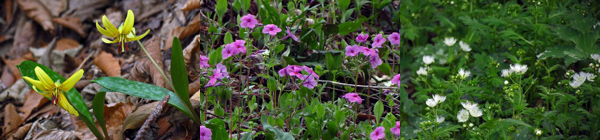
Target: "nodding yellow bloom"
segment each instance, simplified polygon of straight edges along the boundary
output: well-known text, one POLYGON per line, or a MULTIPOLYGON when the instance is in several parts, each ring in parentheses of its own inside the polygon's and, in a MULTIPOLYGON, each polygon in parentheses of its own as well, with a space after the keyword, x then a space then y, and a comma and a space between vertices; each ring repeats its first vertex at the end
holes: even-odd
POLYGON ((72 88, 81 78, 84 72, 82 69, 78 71, 69 78, 62 84, 58 81, 54 82, 40 67, 35 67, 35 74, 39 80, 35 80, 29 77, 24 76, 23 79, 24 79, 31 84, 33 89, 40 94, 48 98, 51 98, 52 104, 57 105, 69 112, 71 114, 78 116, 78 112, 77 112, 66 98, 64 93, 72 88))
POLYGON ((117 29, 108 19, 105 14, 102 18, 102 22, 105 28, 102 28, 96 21, 96 26, 98 31, 105 36, 115 39, 111 41, 111 40, 104 38, 102 38, 103 42, 110 44, 115 43, 120 43, 122 47, 122 51, 126 51, 124 47, 127 47, 125 43, 128 42, 135 41, 141 39, 146 36, 149 32, 151 30, 148 30, 143 34, 139 36, 136 36, 135 32, 135 28, 133 27, 134 23, 134 15, 132 11, 128 9, 128 13, 124 23, 117 29))

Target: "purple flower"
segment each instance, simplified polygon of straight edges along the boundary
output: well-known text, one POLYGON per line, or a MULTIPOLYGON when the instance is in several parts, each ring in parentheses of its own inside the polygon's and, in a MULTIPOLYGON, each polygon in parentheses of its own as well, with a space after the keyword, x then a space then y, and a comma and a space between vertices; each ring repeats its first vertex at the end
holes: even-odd
POLYGON ((377 53, 373 54, 375 55, 370 55, 369 57, 369 61, 371 64, 372 68, 375 68, 383 63, 381 59, 379 57, 377 53))
POLYGON ((312 74, 310 75, 303 75, 303 81, 302 85, 305 87, 310 88, 308 89, 312 89, 317 85, 317 81, 316 81, 314 76, 312 76, 312 74))
POLYGON ((400 131, 401 133, 400 128, 400 122, 398 121, 396 121, 396 126, 390 129, 391 132, 395 135, 400 136, 400 131))
POLYGON ((236 47, 238 51, 244 54, 246 53, 246 47, 244 45, 246 41, 244 40, 236 40, 236 41, 231 43, 234 47, 235 45, 235 49, 236 47))
POLYGON ((345 51, 346 56, 354 57, 356 55, 361 52, 359 47, 357 45, 353 45, 351 46, 347 46, 346 49, 346 53, 345 51))
POLYGON ((218 78, 220 79, 225 78, 229 76, 227 71, 227 67, 220 63, 216 65, 216 69, 213 70, 213 73, 221 73, 222 75, 223 76, 218 78))
POLYGON ((200 67, 203 68, 207 68, 211 66, 208 64, 209 58, 205 56, 202 56, 201 54, 200 59, 200 67))
POLYGON ((394 32, 388 36, 388 38, 391 44, 394 45, 400 45, 400 34, 396 32, 394 32))
POLYGON ((370 135, 370 137, 372 140, 376 140, 383 139, 385 136, 384 129, 386 128, 379 126, 381 127, 377 127, 370 135))
POLYGON ((270 34, 271 36, 275 36, 277 33, 282 31, 281 29, 276 26, 278 25, 271 24, 267 24, 269 25, 265 25, 262 31, 265 34, 270 34))
POLYGON ((397 84, 399 87, 400 85, 401 81, 400 83, 401 76, 402 75, 398 74, 394 76, 392 80, 391 79, 392 84, 397 84))
POLYGON ((374 55, 378 55, 376 49, 371 49, 367 47, 360 46, 359 48, 363 54, 363 55, 368 56, 374 55))
POLYGON ((208 82, 205 86, 206 87, 216 86, 217 80, 219 80, 219 78, 223 76, 222 73, 213 73, 213 75, 211 75, 210 80, 208 82))
POLYGON ((296 76, 298 78, 303 78, 302 70, 303 68, 299 66, 291 65, 289 65, 287 69, 287 75, 294 76, 296 76))
POLYGON ((278 73, 280 77, 286 76, 287 75, 288 67, 286 67, 284 68, 279 70, 278 73))
POLYGON ((372 44, 372 48, 381 48, 381 45, 386 42, 386 39, 382 37, 382 34, 378 34, 373 40, 374 42, 372 44))
POLYGON ((309 73, 310 75, 311 76, 317 78, 315 79, 319 79, 318 73, 317 75, 311 68, 306 66, 302 66, 303 70, 309 73))
POLYGON ((291 37, 294 41, 298 42, 298 38, 293 34, 291 32, 289 29, 289 27, 285 27, 288 29, 286 31, 288 35, 281 39, 281 40, 288 39, 286 38, 291 37))
POLYGON ((200 126, 200 140, 211 140, 211 137, 212 133, 210 129, 205 127, 206 126, 200 126))
POLYGON ((356 40, 358 42, 365 42, 368 38, 368 34, 360 33, 362 34, 357 35, 356 40))
POLYGON ((258 24, 258 20, 256 20, 255 16, 250 14, 248 14, 244 16, 239 20, 241 20, 240 27, 243 28, 253 28, 258 24))
POLYGON ((354 93, 348 93, 342 96, 350 101, 348 102, 352 102, 350 103, 354 102, 360 104, 362 103, 363 99, 361 98, 360 97, 358 94, 354 93))
POLYGON ((222 51, 222 58, 225 59, 229 58, 230 57, 239 53, 239 51, 236 46, 235 46, 232 44, 227 44, 223 50, 222 51))

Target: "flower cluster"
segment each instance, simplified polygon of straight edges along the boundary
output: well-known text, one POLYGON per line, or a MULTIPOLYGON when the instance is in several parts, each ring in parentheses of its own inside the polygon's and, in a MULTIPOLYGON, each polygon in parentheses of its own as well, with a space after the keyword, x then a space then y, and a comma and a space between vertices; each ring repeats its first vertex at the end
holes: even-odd
POLYGON ((429 70, 430 72, 431 68, 427 67, 420 67, 420 68, 416 73, 419 75, 427 75, 428 73, 429 70))
POLYGON ((306 66, 288 65, 288 66, 278 71, 278 74, 282 77, 288 75, 292 77, 295 77, 301 80, 302 81, 302 85, 307 88, 312 89, 317 85, 317 81, 319 78, 318 74, 315 73, 311 68, 306 66), (301 72, 304 71, 308 73, 308 74, 305 75, 301 72))
POLYGON ((581 71, 582 72, 576 73, 572 76, 573 80, 573 81, 569 83, 570 86, 574 88, 577 88, 581 86, 586 80, 592 82, 594 82, 594 80, 597 76, 591 73, 589 73, 581 71))
POLYGON ((465 109, 461 109, 457 115, 458 121, 461 122, 466 122, 469 118, 469 114, 473 117, 481 117, 482 115, 482 110, 480 109, 479 108, 477 103, 473 103, 469 101, 465 101, 467 102, 461 103, 464 108, 465 109))
POLYGON ((434 107, 439 103, 444 102, 446 98, 445 96, 441 96, 437 94, 432 96, 434 97, 432 98, 427 100, 426 103, 429 107, 434 107))
POLYGON ((211 66, 208 64, 209 58, 205 56, 201 55, 200 58, 200 67, 203 68, 207 68, 211 66))
POLYGON ((378 50, 375 48, 370 48, 362 46, 354 45, 350 46, 347 46, 346 49, 346 53, 345 51, 346 56, 353 57, 361 53, 365 56, 367 56, 369 57, 369 61, 371 64, 372 68, 375 68, 383 63, 383 62, 380 58, 378 52, 377 54, 378 50))
POLYGON ((229 75, 227 71, 227 67, 219 63, 218 65, 217 63, 215 70, 214 68, 213 73, 210 77, 210 78, 209 82, 204 86, 207 87, 208 87, 220 85, 220 83, 221 82, 217 83, 218 79, 219 81, 225 78, 229 77, 229 75))
POLYGON ((223 49, 221 53, 222 53, 222 58, 225 59, 226 59, 232 56, 242 53, 242 54, 246 53, 246 47, 244 46, 245 42, 245 40, 236 40, 236 41, 226 45, 224 49, 223 49))
POLYGON ((516 74, 521 75, 525 73, 528 69, 527 65, 515 64, 511 64, 510 67, 510 69, 504 69, 500 72, 502 72, 501 76, 503 77, 507 77, 511 75, 512 74, 516 74))
MULTIPOLYGON (((454 46, 455 45, 457 40, 453 37, 446 37, 443 42, 446 45, 450 47, 454 46)), ((461 40, 462 41, 459 41, 460 48, 464 51, 467 52, 471 51, 470 45, 466 43, 461 40)))

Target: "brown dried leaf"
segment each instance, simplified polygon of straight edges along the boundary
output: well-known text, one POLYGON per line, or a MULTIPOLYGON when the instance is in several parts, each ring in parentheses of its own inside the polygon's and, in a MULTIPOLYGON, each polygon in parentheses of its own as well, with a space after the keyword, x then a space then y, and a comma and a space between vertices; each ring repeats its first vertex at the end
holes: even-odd
POLYGON ((13 42, 13 46, 10 51, 11 52, 7 55, 11 58, 18 58, 22 56, 28 52, 29 51, 29 47, 32 45, 35 40, 36 39, 31 39, 37 34, 36 30, 37 31, 36 27, 32 21, 28 20, 23 23, 24 24, 19 24, 17 27, 13 42))
MULTIPOLYGON (((143 54, 139 54, 143 57, 137 60, 131 71, 131 75, 128 80, 131 80, 143 82, 147 82, 149 77, 148 78, 148 74, 152 80, 154 85, 162 87, 166 87, 166 82, 161 73, 148 58, 143 54)), ((144 45, 150 55, 156 62, 159 67, 163 70, 163 63, 161 51, 160 46, 160 42, 161 42, 159 37, 154 36, 154 37, 144 42, 144 45)))
POLYGON ((16 107, 11 103, 10 103, 6 105, 4 109, 4 117, 3 136, 8 134, 14 132, 13 129, 14 130, 23 123, 23 120, 19 115, 16 110, 16 107))
POLYGON ((200 44, 201 36, 197 34, 193 41, 183 50, 183 55, 188 74, 191 79, 189 80, 195 81, 198 76, 197 74, 200 73, 200 66, 198 65, 200 62, 199 58, 200 56, 200 44))
POLYGON ((121 76, 121 67, 118 62, 118 60, 113 57, 113 55, 104 51, 102 51, 93 61, 94 65, 98 66, 101 70, 109 76, 112 77, 117 76, 121 76))
POLYGON ((177 36, 180 39, 186 38, 193 35, 197 34, 200 31, 207 31, 208 29, 208 27, 204 26, 200 21, 200 14, 196 15, 188 25, 184 27, 178 27, 171 31, 167 40, 164 50, 170 49, 172 45, 173 37, 177 36))
POLYGON ((65 55, 64 59, 63 60, 65 64, 64 63, 64 67, 63 70, 65 71, 69 71, 77 69, 79 66, 83 61, 81 58, 77 57, 73 57, 70 55, 65 55))
MULTIPOLYGON (((142 106, 141 106, 133 112, 127 115, 127 116, 123 122, 122 120, 122 127, 121 131, 116 139, 123 139, 123 135, 122 134, 126 131, 124 130, 132 129, 136 129, 140 128, 148 117, 154 110, 154 109, 158 104, 160 102, 154 102, 152 103, 146 104, 142 106)), ((108 125, 108 120, 107 123, 108 125)))
POLYGON ((18 128, 18 129, 14 134, 13 132, 12 138, 15 139, 23 139, 24 137, 29 131, 33 123, 30 123, 26 124, 18 128))
POLYGON ((74 140, 78 139, 77 135, 72 131, 68 131, 55 129, 51 129, 47 130, 43 130, 39 132, 34 136, 33 135, 33 139, 41 139, 58 140, 74 140))
POLYGON ((0 91, 5 90, 3 89, 6 88, 10 87, 15 83, 16 79, 12 73, 12 72, 9 67, 10 66, 5 66, 1 76, 0 75, 0 80, 5 87, 3 88, 2 88, 0 84, 0 91))
POLYGON ((35 90, 30 90, 30 92, 25 95, 25 101, 23 105, 23 106, 18 109, 20 112, 24 112, 22 116, 24 118, 28 118, 31 113, 41 107, 49 101, 48 99, 34 91, 35 90))
POLYGON ((4 6, 6 17, 6 22, 9 23, 11 22, 13 14, 13 0, 5 0, 4 6))
POLYGON ((48 10, 51 14, 51 15, 55 17, 59 16, 59 14, 67 9, 67 0, 39 0, 41 4, 43 4, 48 10))
POLYGON ((73 30, 83 37, 86 37, 87 34, 85 32, 82 24, 80 18, 76 17, 68 17, 64 18, 54 18, 53 21, 63 26, 73 30))
POLYGON ((56 43, 57 47, 53 50, 58 51, 62 51, 67 50, 74 49, 80 46, 81 44, 74 40, 69 38, 63 38, 59 40, 56 43))
MULTIPOLYGON (((105 113, 104 111, 104 116, 106 120, 107 129, 109 136, 110 137, 114 139, 121 139, 122 137, 123 127, 127 120, 127 118, 135 109, 136 105, 135 105, 131 103, 117 103, 113 105, 107 105, 104 107, 105 113)), ((136 110, 143 109, 141 108, 140 108, 136 110)), ((143 124, 143 119, 142 122, 143 124)))
POLYGON ((187 11, 201 7, 203 4, 204 6, 204 0, 189 0, 182 6, 181 10, 185 12, 186 11, 187 11))
POLYGON ((50 12, 40 1, 36 0, 18 0, 17 2, 20 8, 28 17, 32 18, 42 26, 45 31, 49 31, 53 34, 55 28, 52 22, 52 17, 53 17, 50 12))
POLYGON ((11 60, 8 60, 4 58, 2 58, 3 62, 9 66, 10 70, 10 71, 13 75, 14 77, 18 79, 21 78, 21 75, 17 67, 15 66, 20 64, 22 64, 20 63, 27 59, 24 58, 23 57, 15 59, 11 60))

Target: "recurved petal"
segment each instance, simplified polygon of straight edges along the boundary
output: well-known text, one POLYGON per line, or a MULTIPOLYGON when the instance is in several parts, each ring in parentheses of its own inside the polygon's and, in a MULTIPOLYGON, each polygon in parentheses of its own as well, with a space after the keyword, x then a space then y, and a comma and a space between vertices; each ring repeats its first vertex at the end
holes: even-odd
POLYGON ((116 36, 112 36, 115 34, 109 32, 105 29, 101 27, 98 23, 99 22, 96 22, 96 26, 98 31, 102 34, 109 37, 113 37, 113 38, 116 36))
POLYGON ((112 41, 105 38, 102 38, 102 40, 105 44, 106 43, 110 44, 118 42, 118 40, 116 39, 112 40, 112 41))
POLYGON ((36 90, 38 92, 42 92, 44 93, 49 91, 49 89, 46 89, 43 85, 41 81, 35 80, 29 77, 24 76, 23 79, 32 84, 35 91, 36 90))
POLYGON ((67 99, 64 95, 63 93, 58 93, 59 96, 58 101, 58 106, 59 106, 70 113, 71 114, 76 115, 74 116, 79 116, 78 112, 77 112, 67 99))
POLYGON ((103 24, 107 31, 113 35, 110 36, 117 36, 119 35, 119 31, 117 29, 108 19, 105 15, 104 15, 102 19, 103 24))
POLYGON ((36 75, 40 81, 41 85, 45 88, 43 89, 53 89, 55 86, 53 81, 40 67, 36 67, 34 71, 35 71, 36 75))
POLYGON ((83 69, 81 69, 75 73, 70 77, 63 83, 58 87, 60 90, 65 91, 65 92, 70 90, 81 78, 84 72, 83 69))
POLYGON ((132 11, 130 10, 128 10, 128 12, 127 16, 123 25, 122 33, 124 34, 128 34, 130 33, 132 28, 133 28, 134 22, 134 15, 132 11))
POLYGON ((132 38, 126 38, 127 40, 127 42, 135 41, 141 39, 146 36, 149 32, 151 30, 147 30, 145 33, 139 36, 136 36, 132 38))

